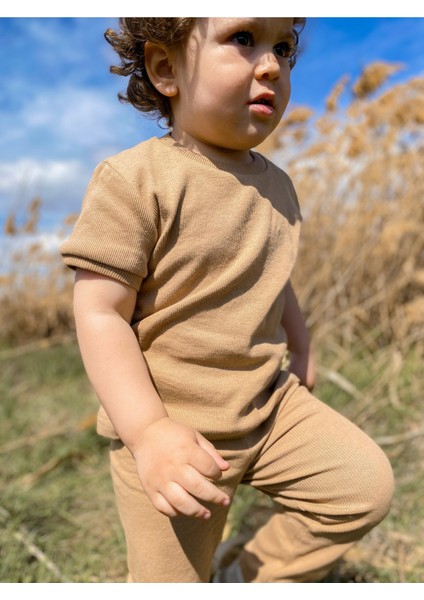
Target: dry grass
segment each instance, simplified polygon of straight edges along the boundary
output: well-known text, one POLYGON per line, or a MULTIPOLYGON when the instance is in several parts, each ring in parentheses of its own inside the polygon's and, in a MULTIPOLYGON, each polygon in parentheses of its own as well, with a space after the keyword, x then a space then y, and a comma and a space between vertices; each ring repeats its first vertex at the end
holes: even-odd
MULTIPOLYGON (((261 150, 280 162, 295 182, 304 216, 303 232, 296 271, 293 278, 318 354, 319 377, 318 394, 370 433, 384 447, 394 467, 397 487, 393 510, 387 519, 348 554, 342 567, 346 581, 424 581, 424 511, 421 505, 424 444, 424 416, 422 406, 423 377, 422 372, 424 309, 424 178, 424 79, 418 78, 390 87, 389 78, 400 66, 379 64, 369 66, 358 80, 350 85, 346 76, 329 92, 324 115, 316 115, 307 107, 298 107, 289 114, 261 150)), ((2 321, 3 364, 17 364, 43 340, 48 353, 50 346, 73 336, 72 273, 62 265, 60 257, 37 244, 6 256, 8 272, 0 282, 0 314, 2 321)), ((233 535, 243 524, 254 527, 268 510, 263 501, 242 491, 233 508, 226 535, 233 535)), ((17 227, 17 217, 11 214, 4 232, 12 239, 36 233, 41 203, 36 199, 29 208, 25 222, 17 227)), ((32 466, 32 476, 37 481, 63 468, 63 461, 78 461, 75 444, 66 456, 59 452, 32 466)), ((12 385, 16 398, 29 395, 25 377, 12 385)), ((25 540, 25 519, 16 534, 25 540)), ((28 435, 23 427, 17 438, 24 442, 28 435)), ((62 427, 52 419, 47 428, 62 427)), ((21 450, 7 449, 10 456, 21 450)), ((97 518, 91 514, 90 528, 97 518)), ((3 442, 14 443, 14 437, 3 442)), ((112 581, 114 575, 104 575, 112 581)))
MULTIPOLYGON (((66 334, 73 330, 72 297, 73 278, 70 270, 64 266, 58 252, 43 243, 43 236, 37 237, 41 206, 41 199, 35 198, 28 207, 22 224, 17 225, 17 215, 11 214, 6 221, 4 231, 8 242, 2 255, 0 266, 0 315, 2 322, 1 342, 16 344, 66 334)), ((65 236, 76 217, 71 216, 66 218, 58 237, 65 236)))
POLYGON ((286 118, 266 148, 278 159, 284 160, 285 167, 295 182, 305 220, 302 233, 302 241, 294 280, 316 342, 320 344, 330 340, 346 348, 359 343, 371 349, 394 344, 402 353, 413 344, 422 343, 422 327, 424 323, 424 238, 422 231, 424 220, 424 180, 422 176, 424 164, 424 79, 417 79, 389 88, 376 96, 375 91, 398 66, 378 63, 368 67, 358 81, 354 83, 350 104, 342 109, 336 107, 342 93, 346 93, 347 77, 329 93, 326 113, 314 119, 312 113, 296 108, 286 118))

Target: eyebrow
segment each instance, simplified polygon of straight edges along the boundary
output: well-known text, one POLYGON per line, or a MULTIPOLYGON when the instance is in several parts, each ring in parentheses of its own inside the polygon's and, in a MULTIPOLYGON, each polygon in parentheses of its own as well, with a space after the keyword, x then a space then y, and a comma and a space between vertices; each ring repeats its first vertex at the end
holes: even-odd
MULTIPOLYGON (((256 18, 242 17, 236 18, 238 17, 231 18, 230 16, 227 21, 228 27, 238 27, 242 29, 253 29, 258 26, 258 20, 260 17, 256 18)), ((294 34, 292 29, 286 29, 286 30, 282 28, 279 32, 278 37, 283 39, 292 41, 294 43, 296 38, 294 34)))

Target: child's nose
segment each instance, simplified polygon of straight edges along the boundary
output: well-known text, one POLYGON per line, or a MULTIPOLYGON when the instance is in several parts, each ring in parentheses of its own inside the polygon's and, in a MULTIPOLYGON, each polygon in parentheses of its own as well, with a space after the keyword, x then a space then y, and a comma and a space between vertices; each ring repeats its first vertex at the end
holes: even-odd
POLYGON ((259 59, 256 66, 255 70, 255 74, 258 79, 264 78, 273 79, 277 79, 280 75, 280 65, 276 57, 273 52, 265 52, 259 59))

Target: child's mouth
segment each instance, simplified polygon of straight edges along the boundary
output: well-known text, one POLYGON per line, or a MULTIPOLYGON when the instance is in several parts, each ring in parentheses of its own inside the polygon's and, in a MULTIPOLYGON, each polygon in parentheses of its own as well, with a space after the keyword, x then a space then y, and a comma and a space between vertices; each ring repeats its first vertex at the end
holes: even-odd
POLYGON ((271 116, 274 112, 274 100, 272 94, 262 94, 248 103, 251 108, 252 112, 262 115, 271 116))
POLYGON ((270 100, 263 98, 252 101, 249 104, 252 112, 258 114, 267 116, 271 116, 274 112, 274 108, 272 103, 270 100))

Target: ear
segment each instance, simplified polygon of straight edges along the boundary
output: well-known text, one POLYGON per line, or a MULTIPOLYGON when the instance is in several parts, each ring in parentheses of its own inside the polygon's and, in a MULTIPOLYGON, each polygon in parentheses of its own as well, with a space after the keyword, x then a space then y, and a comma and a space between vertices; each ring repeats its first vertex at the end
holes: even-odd
POLYGON ((177 95, 178 91, 178 86, 176 80, 174 69, 174 62, 171 54, 168 48, 152 42, 147 41, 144 48, 145 56, 145 67, 150 80, 158 91, 165 96, 170 97, 177 95))

